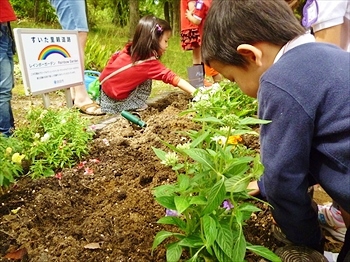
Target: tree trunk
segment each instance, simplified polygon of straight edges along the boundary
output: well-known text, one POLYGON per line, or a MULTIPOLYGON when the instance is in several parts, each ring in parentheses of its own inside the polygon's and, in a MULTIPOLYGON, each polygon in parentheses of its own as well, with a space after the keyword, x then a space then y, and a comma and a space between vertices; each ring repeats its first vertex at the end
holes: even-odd
POLYGON ((34 9, 33 11, 34 21, 37 22, 39 21, 39 17, 38 16, 40 4, 40 0, 35 0, 34 3, 34 9))
POLYGON ((180 1, 178 0, 173 0, 172 3, 172 11, 173 17, 172 21, 173 35, 179 35, 180 33, 180 1))
POLYGON ((113 4, 114 8, 113 15, 112 23, 118 26, 119 26, 123 27, 127 25, 127 17, 126 13, 128 13, 129 12, 128 7, 129 7, 127 1, 113 0, 113 4))
POLYGON ((137 25, 140 18, 139 15, 139 1, 137 0, 130 0, 129 4, 130 16, 130 25, 129 38, 132 39, 135 31, 135 29, 137 25))
POLYGON ((170 16, 169 7, 169 3, 167 0, 164 4, 163 10, 165 19, 167 21, 170 23, 170 16))

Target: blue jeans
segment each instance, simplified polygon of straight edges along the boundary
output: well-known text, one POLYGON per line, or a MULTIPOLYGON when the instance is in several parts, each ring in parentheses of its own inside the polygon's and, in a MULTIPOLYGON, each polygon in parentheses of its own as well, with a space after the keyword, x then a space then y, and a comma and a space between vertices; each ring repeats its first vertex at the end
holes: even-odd
POLYGON ((86 11, 86 5, 85 0, 50 0, 51 5, 56 11, 58 18, 59 22, 64 30, 76 30, 80 32, 88 32, 88 25, 86 11))
POLYGON ((2 133, 6 136, 10 136, 14 129, 14 121, 13 114, 11 106, 12 90, 14 86, 14 69, 13 54, 12 47, 13 41, 10 35, 10 29, 7 25, 7 23, 0 23, 0 133, 2 133))

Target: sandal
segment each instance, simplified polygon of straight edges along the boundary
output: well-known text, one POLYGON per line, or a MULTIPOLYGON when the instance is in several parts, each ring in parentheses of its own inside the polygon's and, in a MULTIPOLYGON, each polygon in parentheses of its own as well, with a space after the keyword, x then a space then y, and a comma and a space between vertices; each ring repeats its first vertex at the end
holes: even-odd
POLYGON ((287 245, 289 245, 293 243, 287 239, 285 235, 277 225, 273 224, 272 223, 271 229, 272 233, 275 238, 276 239, 281 242, 287 245))
POLYGON ((137 109, 135 109, 136 112, 140 112, 145 110, 149 107, 147 106, 149 105, 145 104, 143 106, 137 109))
POLYGON ((282 247, 277 249, 275 253, 283 260, 281 261, 290 262, 309 261, 328 262, 328 259, 323 255, 317 251, 304 246, 287 245, 287 246, 282 247))
POLYGON ((92 103, 88 104, 87 104, 80 107, 77 107, 81 113, 83 113, 88 115, 97 116, 103 115, 107 114, 101 111, 101 107, 95 102, 92 103), (93 109, 94 110, 89 110, 89 109, 93 109))

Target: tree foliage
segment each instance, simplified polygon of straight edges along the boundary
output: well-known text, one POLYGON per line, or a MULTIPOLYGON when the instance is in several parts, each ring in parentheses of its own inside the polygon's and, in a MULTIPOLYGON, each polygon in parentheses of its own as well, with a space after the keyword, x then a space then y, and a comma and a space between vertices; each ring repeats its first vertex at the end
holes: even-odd
MULTIPOLYGON (((177 35, 179 31, 180 12, 178 0, 98 0, 87 0, 89 26, 91 30, 99 26, 99 24, 111 23, 117 27, 123 28, 129 25, 129 32, 132 34, 139 19, 144 15, 151 14, 169 21, 173 28, 173 33, 177 35)), ((11 0, 11 3, 19 19, 30 19, 35 22, 52 23, 58 23, 56 15, 54 10, 51 6, 49 0, 11 0)))

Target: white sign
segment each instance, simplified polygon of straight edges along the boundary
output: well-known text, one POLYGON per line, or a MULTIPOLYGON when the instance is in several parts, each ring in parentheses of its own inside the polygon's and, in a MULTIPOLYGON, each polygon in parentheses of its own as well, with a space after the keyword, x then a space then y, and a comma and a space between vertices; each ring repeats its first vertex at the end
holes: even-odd
POLYGON ((79 44, 78 31, 51 29, 28 29, 16 28, 14 31, 15 40, 26 94, 36 95, 83 84, 83 70, 81 62, 81 55, 79 49, 79 44))

